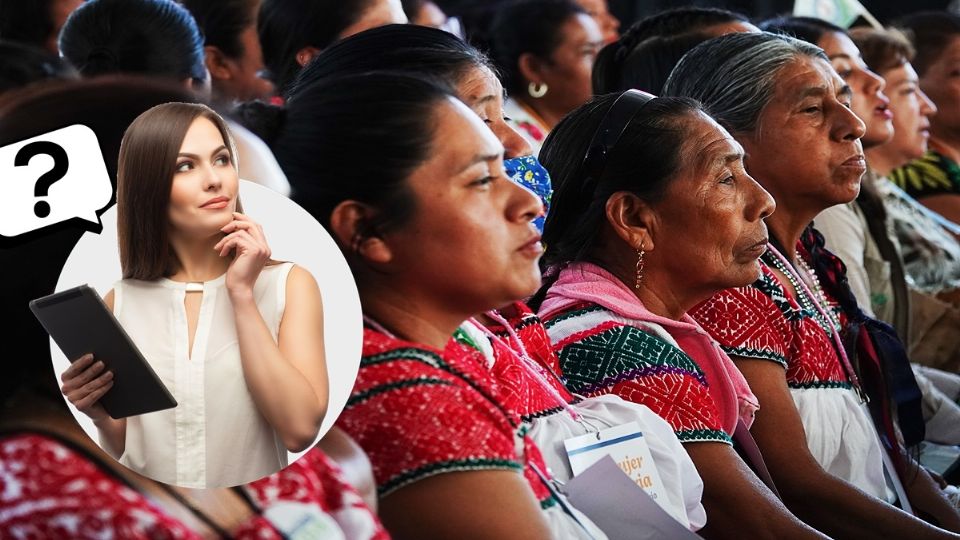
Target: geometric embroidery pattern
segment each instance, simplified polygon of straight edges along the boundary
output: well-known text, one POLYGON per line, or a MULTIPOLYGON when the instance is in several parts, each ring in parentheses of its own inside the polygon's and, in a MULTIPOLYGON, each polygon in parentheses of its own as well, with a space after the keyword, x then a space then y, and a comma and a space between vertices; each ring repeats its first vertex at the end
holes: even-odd
MULTIPOLYGON (((694 308, 690 314, 721 346, 729 356, 775 361, 785 367, 787 384, 791 388, 811 388, 834 387, 851 388, 831 338, 810 311, 800 306, 761 258, 761 278, 750 286, 723 290, 694 308)), ((837 303, 828 295, 829 309, 839 311, 837 303)))
POLYGON ((718 409, 711 395, 704 375, 697 364, 684 352, 670 343, 634 326, 627 324, 599 305, 580 305, 551 317, 545 324, 558 354, 562 372, 571 391, 588 395, 615 394, 628 401, 645 405, 670 424, 681 442, 708 441, 730 442, 730 436, 723 431, 718 409))
POLYGON ((530 465, 534 464, 545 472, 546 468, 537 446, 524 433, 519 414, 504 402, 504 392, 489 370, 481 353, 452 339, 442 351, 397 339, 368 328, 364 332, 363 351, 359 373, 347 405, 337 422, 363 449, 370 458, 380 497, 425 477, 452 471, 504 469, 521 471, 543 508, 553 504, 552 497, 530 465))

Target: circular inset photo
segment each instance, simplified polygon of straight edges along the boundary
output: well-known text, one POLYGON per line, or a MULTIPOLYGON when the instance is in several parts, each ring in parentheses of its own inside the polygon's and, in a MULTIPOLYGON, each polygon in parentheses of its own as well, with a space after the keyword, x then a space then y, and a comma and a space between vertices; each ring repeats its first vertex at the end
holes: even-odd
POLYGON ((80 425, 107 453, 132 470, 156 480, 190 489, 241 485, 274 473, 296 460, 330 428, 345 405, 358 371, 362 339, 362 315, 356 285, 340 250, 320 224, 288 198, 265 187, 238 179, 236 151, 225 122, 202 104, 167 103, 145 112, 127 130, 119 155, 117 204, 102 215, 102 233, 85 233, 71 253, 60 276, 54 301, 37 302, 49 312, 53 364, 67 403, 80 425))

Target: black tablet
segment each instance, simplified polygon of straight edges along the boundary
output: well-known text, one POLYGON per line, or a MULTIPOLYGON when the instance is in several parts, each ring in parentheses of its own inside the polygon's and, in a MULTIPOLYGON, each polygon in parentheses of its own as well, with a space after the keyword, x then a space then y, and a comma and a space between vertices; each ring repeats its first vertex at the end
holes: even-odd
POLYGON ((91 353, 113 373, 114 385, 99 401, 110 416, 117 419, 175 407, 177 402, 139 351, 96 291, 87 284, 30 301, 31 310, 71 363, 86 354, 91 353))

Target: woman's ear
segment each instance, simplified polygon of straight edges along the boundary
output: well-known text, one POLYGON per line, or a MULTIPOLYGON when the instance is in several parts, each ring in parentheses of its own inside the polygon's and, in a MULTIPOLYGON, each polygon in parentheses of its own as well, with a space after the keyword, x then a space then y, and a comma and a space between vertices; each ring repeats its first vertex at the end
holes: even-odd
POLYGON ((233 70, 230 60, 218 47, 209 45, 204 47, 205 64, 212 78, 219 80, 229 80, 233 78, 233 70))
POLYGON ((656 228, 657 220, 656 212, 649 204, 632 193, 625 191, 619 191, 611 195, 608 199, 605 206, 605 217, 615 234, 634 249, 638 249, 642 243, 644 251, 654 251, 654 232, 656 228))
POLYGON ((540 84, 544 83, 543 62, 540 58, 530 53, 523 53, 518 58, 518 70, 525 80, 531 83, 540 84))
POLYGON ((335 239, 347 254, 354 254, 370 264, 376 266, 387 264, 393 260, 393 254, 387 243, 379 236, 371 235, 372 231, 369 225, 375 217, 375 211, 366 204, 351 200, 340 202, 331 213, 330 222, 330 227, 335 239))

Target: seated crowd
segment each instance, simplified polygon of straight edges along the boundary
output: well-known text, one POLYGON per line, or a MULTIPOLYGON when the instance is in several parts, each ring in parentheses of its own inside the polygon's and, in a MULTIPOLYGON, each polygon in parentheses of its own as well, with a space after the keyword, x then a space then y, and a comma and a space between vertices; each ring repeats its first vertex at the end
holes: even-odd
MULTIPOLYGON (((293 507, 329 538, 595 539, 657 536, 649 517, 612 490, 583 507, 565 441, 630 425, 642 433, 658 480, 656 501, 681 528, 706 538, 960 538, 960 264, 960 16, 945 12, 914 13, 884 28, 842 28, 814 18, 784 17, 764 21, 716 8, 680 8, 648 15, 622 31, 603 0, 503 0, 479 8, 462 2, 379 0, 0 0, 0 147, 75 123, 93 129, 113 180, 123 133, 135 118, 158 103, 208 103, 227 117, 241 156, 239 176, 282 192, 312 215, 337 242, 356 280, 365 319, 359 373, 343 413, 317 446, 282 471, 233 489, 187 489, 152 481, 117 464, 80 430, 65 405, 49 361, 15 363, 3 382, 0 424, 0 538, 307 538, 276 511, 293 507)), ((28 261, 31 274, 18 276, 11 335, 40 357, 48 336, 26 311, 27 300, 48 294, 81 231, 60 226, 4 252, 4 268, 28 261)))

